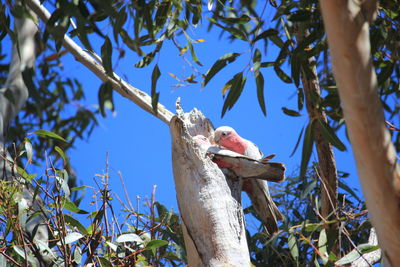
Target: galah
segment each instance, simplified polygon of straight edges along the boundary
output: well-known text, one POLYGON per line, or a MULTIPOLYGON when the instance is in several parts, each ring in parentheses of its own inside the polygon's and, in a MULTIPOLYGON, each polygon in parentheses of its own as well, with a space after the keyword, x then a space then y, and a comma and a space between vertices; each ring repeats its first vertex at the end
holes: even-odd
MULTIPOLYGON (((246 179, 243 183, 242 190, 246 192, 250 199, 257 214, 266 227, 269 234, 275 233, 278 231, 277 220, 283 220, 283 217, 270 195, 267 183, 261 180, 255 179, 246 179)), ((233 128, 227 126, 223 126, 216 129, 214 133, 214 140, 216 143, 224 148, 228 149, 256 160, 262 160, 263 155, 259 149, 254 143, 239 136, 233 128)))
MULTIPOLYGON (((208 150, 211 145, 212 147, 212 145, 209 139, 206 137, 202 135, 197 135, 193 137, 193 139, 197 144, 200 148, 200 149, 203 153, 207 153, 208 150)), ((221 168, 233 168, 233 165, 231 164, 215 158, 213 160, 214 164, 215 163, 221 168)))
POLYGON ((192 138, 197 144, 202 152, 203 153, 211 158, 213 162, 217 164, 221 168, 227 168, 233 171, 238 177, 247 178, 258 179, 275 182, 281 182, 285 180, 285 168, 284 164, 275 162, 268 161, 275 156, 274 154, 267 156, 260 160, 256 160, 246 156, 216 145, 212 145, 209 140, 209 139, 202 135, 199 135, 192 138))
POLYGON ((198 146, 200 147, 201 151, 206 152, 211 145, 211 144, 208 138, 202 135, 197 135, 193 137, 193 139, 198 146))

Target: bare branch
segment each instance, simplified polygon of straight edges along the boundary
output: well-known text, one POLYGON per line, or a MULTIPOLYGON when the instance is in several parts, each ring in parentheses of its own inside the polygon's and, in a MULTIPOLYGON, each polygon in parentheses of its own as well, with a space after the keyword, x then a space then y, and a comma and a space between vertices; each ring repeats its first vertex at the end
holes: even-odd
MULTIPOLYGON (((70 53, 74 55, 75 59, 84 65, 105 83, 107 81, 111 83, 114 90, 130 100, 146 111, 152 114, 167 124, 169 123, 173 115, 165 106, 158 104, 158 110, 157 114, 154 113, 151 102, 151 97, 144 92, 132 86, 114 73, 112 78, 106 74, 105 70, 101 64, 97 62, 97 60, 87 53, 69 37, 65 35, 62 44, 70 53)), ((39 0, 27 0, 26 3, 39 18, 46 23, 50 17, 50 14, 44 6, 40 4, 39 0)), ((93 51, 94 57, 101 58, 94 53, 93 51)))

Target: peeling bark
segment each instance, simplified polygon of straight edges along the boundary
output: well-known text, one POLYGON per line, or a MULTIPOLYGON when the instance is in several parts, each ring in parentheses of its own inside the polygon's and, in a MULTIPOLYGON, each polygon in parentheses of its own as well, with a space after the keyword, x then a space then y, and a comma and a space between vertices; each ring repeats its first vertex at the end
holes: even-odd
POLYGON ((320 1, 326 31, 331 54, 333 68, 344 113, 346 124, 353 150, 358 172, 369 212, 381 246, 385 260, 385 266, 400 266, 400 256, 398 252, 400 245, 400 173, 396 160, 396 156, 389 132, 386 128, 383 110, 377 92, 377 77, 372 64, 369 33, 369 23, 372 19, 376 10, 377 1, 320 1))
POLYGON ((172 151, 173 167, 178 203, 184 230, 184 237, 188 256, 189 266, 250 266, 250 261, 245 232, 241 202, 241 179, 233 180, 226 178, 221 169, 206 156, 191 138, 197 135, 211 136, 213 130, 211 125, 199 111, 194 110, 189 113, 181 113, 172 118, 170 127, 172 142, 172 151))

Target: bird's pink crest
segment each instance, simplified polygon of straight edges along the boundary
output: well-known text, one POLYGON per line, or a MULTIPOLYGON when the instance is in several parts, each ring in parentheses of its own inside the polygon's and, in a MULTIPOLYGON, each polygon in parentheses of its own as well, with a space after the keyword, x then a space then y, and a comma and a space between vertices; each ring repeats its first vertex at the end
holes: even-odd
POLYGON ((233 128, 227 126, 223 126, 218 128, 217 128, 214 134, 215 138, 215 140, 219 145, 224 147, 225 148, 240 154, 244 155, 246 151, 247 147, 247 144, 244 139, 239 136, 233 128))

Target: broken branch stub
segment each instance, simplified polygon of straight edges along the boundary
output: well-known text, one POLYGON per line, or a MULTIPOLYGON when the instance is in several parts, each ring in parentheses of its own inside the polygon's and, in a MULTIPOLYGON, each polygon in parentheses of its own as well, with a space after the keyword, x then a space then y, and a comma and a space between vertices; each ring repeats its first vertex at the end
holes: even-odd
POLYGON ((250 266, 250 261, 243 220, 243 212, 241 204, 241 180, 234 181, 227 179, 220 169, 202 152, 200 147, 194 142, 192 136, 201 135, 208 137, 212 135, 213 128, 210 122, 197 110, 195 109, 189 113, 178 112, 178 115, 173 117, 170 124, 170 129, 172 141, 172 151, 173 169, 178 203, 181 216, 189 266, 250 266))
POLYGON ((233 166, 232 169, 236 175, 243 178, 254 179, 258 179, 275 182, 281 182, 285 180, 285 168, 284 164, 280 163, 263 161, 256 160, 243 155, 237 153, 233 151, 213 146, 210 146, 207 151, 208 154, 212 154, 214 159, 220 160, 233 166))

